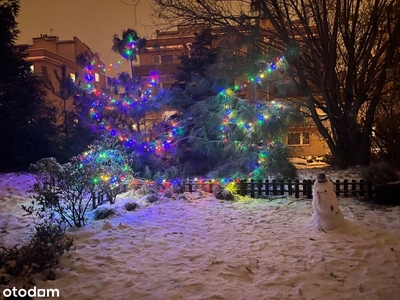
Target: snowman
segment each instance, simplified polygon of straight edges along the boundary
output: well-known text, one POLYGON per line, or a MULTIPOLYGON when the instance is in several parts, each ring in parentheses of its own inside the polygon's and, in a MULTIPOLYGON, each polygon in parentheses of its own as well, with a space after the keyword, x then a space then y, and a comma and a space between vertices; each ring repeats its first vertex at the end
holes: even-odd
POLYGON ((313 189, 313 195, 312 206, 314 211, 312 217, 314 225, 316 228, 324 230, 332 230, 336 228, 344 226, 345 223, 343 214, 338 204, 338 200, 334 191, 333 184, 332 182, 327 180, 325 175, 326 174, 322 173, 317 175, 317 178, 314 184, 313 189))

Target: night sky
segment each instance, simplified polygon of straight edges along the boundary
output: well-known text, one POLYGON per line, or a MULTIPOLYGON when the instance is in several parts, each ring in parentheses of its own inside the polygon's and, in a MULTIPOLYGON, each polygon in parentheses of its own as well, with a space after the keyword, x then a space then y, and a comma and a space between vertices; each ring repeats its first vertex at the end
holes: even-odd
POLYGON ((131 6, 125 5, 121 0, 20 0, 21 5, 20 14, 18 20, 18 27, 21 32, 17 43, 22 44, 31 44, 34 37, 38 37, 42 34, 54 35, 58 36, 61 40, 70 40, 75 36, 85 43, 95 52, 99 53, 100 57, 106 65, 115 64, 120 60, 124 63, 118 68, 113 67, 111 72, 106 74, 113 76, 117 73, 128 70, 128 65, 119 55, 114 53, 111 49, 112 45, 112 39, 114 34, 121 36, 122 30, 130 28, 135 29, 141 37, 151 38, 157 27, 153 24, 153 20, 149 16, 151 11, 150 4, 150 0, 122 0, 126 3, 131 4, 138 3, 135 10, 135 6, 131 6))

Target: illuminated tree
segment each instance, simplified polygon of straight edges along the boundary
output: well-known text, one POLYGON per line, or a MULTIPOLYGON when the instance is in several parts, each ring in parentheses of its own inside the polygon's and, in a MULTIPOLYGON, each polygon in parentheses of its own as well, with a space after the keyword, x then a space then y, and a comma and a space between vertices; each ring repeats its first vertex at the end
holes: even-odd
POLYGON ((118 53, 128 60, 130 64, 131 76, 134 79, 133 61, 137 61, 137 55, 141 50, 145 48, 146 42, 146 38, 140 38, 135 30, 131 29, 126 29, 128 30, 123 30, 121 37, 115 34, 113 40, 113 45, 111 49, 115 52, 118 53))
MULTIPOLYGON (((216 177, 237 177, 241 178, 249 176, 259 179, 269 176, 295 177, 295 169, 288 159, 288 148, 283 144, 282 140, 285 135, 289 122, 296 119, 291 109, 281 103, 275 102, 268 102, 260 98, 250 100, 240 97, 248 95, 242 88, 231 84, 234 78, 240 74, 244 76, 247 64, 232 64, 225 61, 221 62, 221 49, 215 46, 219 39, 212 35, 212 31, 207 29, 198 34, 189 51, 181 56, 182 65, 176 75, 176 83, 168 95, 170 108, 177 109, 177 113, 171 121, 174 126, 174 138, 172 143, 176 150, 170 160, 171 165, 179 165, 182 169, 182 176, 209 175, 216 177)), ((253 88, 261 85, 259 76, 254 76, 254 80, 248 79, 245 83, 253 88)))
POLYGON ((296 84, 303 96, 301 101, 341 167, 346 167, 350 164, 367 163, 370 158, 372 132, 377 108, 385 92, 388 81, 388 71, 395 63, 395 52, 399 45, 398 33, 400 29, 400 21, 399 4, 397 0, 346 0, 342 1, 330 0, 288 0, 217 1, 209 0, 196 1, 184 0, 154 0, 156 14, 173 24, 192 24, 193 21, 227 29, 241 33, 244 27, 258 36, 256 46, 268 53, 272 48, 285 56, 289 66, 288 74, 296 84))

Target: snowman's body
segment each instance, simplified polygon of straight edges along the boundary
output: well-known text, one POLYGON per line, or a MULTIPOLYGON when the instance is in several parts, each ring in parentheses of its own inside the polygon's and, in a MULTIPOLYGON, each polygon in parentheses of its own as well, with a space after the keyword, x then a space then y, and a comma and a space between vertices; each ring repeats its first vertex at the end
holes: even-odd
POLYGON ((313 189, 313 198, 312 205, 314 212, 312 217, 314 226, 320 229, 327 230, 332 230, 336 228, 344 226, 344 217, 342 212, 338 204, 338 200, 334 191, 333 187, 333 183, 329 181, 321 182, 317 180, 314 184, 313 189))

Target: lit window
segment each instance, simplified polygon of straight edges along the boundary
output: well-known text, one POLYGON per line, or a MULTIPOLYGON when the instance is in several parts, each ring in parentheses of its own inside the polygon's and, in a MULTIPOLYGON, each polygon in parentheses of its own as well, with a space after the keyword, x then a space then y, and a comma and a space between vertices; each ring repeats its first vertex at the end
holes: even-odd
POLYGON ((70 73, 69 75, 72 81, 75 82, 76 78, 76 75, 74 73, 70 73))
POLYGON ((98 73, 95 73, 95 81, 98 82, 100 81, 100 77, 98 73))
POLYGON ((30 69, 31 73, 34 73, 34 65, 32 65, 34 64, 30 65, 30 69))
POLYGON ((288 134, 288 145, 293 145, 291 146, 300 145, 310 145, 310 133, 308 132, 292 132, 288 134))

